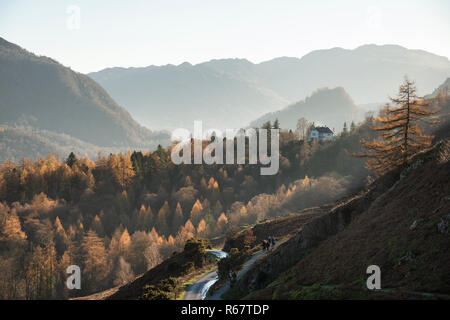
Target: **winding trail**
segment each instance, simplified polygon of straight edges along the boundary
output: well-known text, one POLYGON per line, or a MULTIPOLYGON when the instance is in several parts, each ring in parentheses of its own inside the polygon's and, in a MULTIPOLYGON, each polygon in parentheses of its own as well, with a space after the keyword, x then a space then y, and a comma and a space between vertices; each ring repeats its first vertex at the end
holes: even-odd
MULTIPOLYGON (((230 288, 230 282, 226 283, 210 296, 207 296, 207 292, 214 283, 218 281, 217 267, 215 269, 203 275, 199 278, 193 283, 186 288, 186 292, 184 296, 184 300, 221 300, 221 295, 225 292, 230 288)), ((261 250, 255 254, 248 260, 244 264, 240 271, 238 272, 237 277, 237 281, 247 272, 258 259, 266 253, 265 251, 261 250)), ((226 257, 226 253, 222 251, 216 250, 211 250, 210 252, 220 258, 226 257)), ((274 250, 281 244, 288 239, 285 239, 281 241, 277 241, 276 245, 270 249, 269 253, 274 250)))
POLYGON ((202 300, 205 298, 206 294, 209 289, 218 279, 217 272, 217 268, 209 272, 202 276, 193 283, 186 288, 186 292, 183 299, 186 300, 202 300))
MULTIPOLYGON (((218 279, 217 268, 216 268, 211 271, 203 275, 199 278, 193 283, 186 288, 186 292, 183 299, 186 300, 204 300, 209 289, 218 279)), ((226 252, 218 250, 209 250, 208 252, 220 259, 224 258, 228 255, 226 252)))
MULTIPOLYGON (((265 252, 261 250, 257 253, 253 255, 250 259, 245 262, 242 268, 238 273, 236 279, 239 280, 251 267, 257 260, 260 256, 262 256, 265 252)), ((205 298, 205 300, 221 300, 221 295, 225 292, 230 288, 230 283, 229 281, 221 287, 212 295, 205 298)))

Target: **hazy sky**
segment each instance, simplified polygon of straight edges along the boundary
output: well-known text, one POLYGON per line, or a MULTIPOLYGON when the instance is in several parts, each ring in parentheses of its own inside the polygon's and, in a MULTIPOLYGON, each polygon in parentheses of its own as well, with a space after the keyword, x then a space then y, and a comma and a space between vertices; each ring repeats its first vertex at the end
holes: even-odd
POLYGON ((82 1, 48 0, 31 1, 13 0, 0 0, 0 36, 37 54, 49 56, 77 71, 86 73, 114 66, 120 67, 177 64, 188 61, 194 64, 216 58, 246 58, 253 62, 259 62, 282 56, 300 57, 313 50, 337 47, 352 49, 366 43, 385 44, 398 44, 411 49, 422 49, 450 58, 450 0, 366 1, 323 1, 243 0, 121 1, 86 0, 82 1))

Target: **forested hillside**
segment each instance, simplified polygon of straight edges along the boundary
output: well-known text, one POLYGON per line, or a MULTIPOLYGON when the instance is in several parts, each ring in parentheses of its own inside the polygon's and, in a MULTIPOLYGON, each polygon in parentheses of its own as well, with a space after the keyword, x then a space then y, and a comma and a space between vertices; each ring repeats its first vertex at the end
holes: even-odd
POLYGON ((3 272, 0 278, 1 285, 10 289, 1 291, 4 298, 63 298, 69 295, 61 280, 68 264, 79 264, 83 269, 84 286, 76 295, 85 295, 128 282, 136 275, 142 273, 184 247, 186 240, 194 236, 213 239, 241 226, 310 206, 333 201, 362 184, 367 173, 362 159, 349 158, 347 152, 359 152, 359 139, 372 135, 366 122, 352 132, 340 136, 333 142, 311 144, 301 141, 296 133, 283 130, 280 141, 280 173, 275 176, 261 176, 257 165, 174 165, 170 160, 170 150, 161 148, 149 153, 131 152, 102 156, 94 162, 88 158, 78 158, 72 155, 62 162, 51 156, 33 161, 25 159, 16 164, 8 161, 0 166, 0 240, 3 272))
MULTIPOLYGON (((304 303, 262 304, 229 304, 227 300, 291 300, 450 299, 450 44, 447 39, 450 31, 450 1, 336 1, 90 1, 0 1, 0 243, 0 300, 59 300, 65 304, 77 304, 76 311, 91 316, 79 305, 88 300, 106 300, 101 304, 130 316, 137 308, 124 308, 119 300, 137 300, 150 318, 161 312, 166 319, 229 315, 284 319, 280 311, 305 316, 304 303)), ((313 317, 323 310, 335 313, 336 308, 321 308, 312 303, 313 317)), ((13 302, 11 315, 21 311, 13 302)), ((22 308, 38 314, 34 308, 22 308)))
POLYGON ((23 158, 28 158, 32 160, 45 157, 50 154, 58 157, 65 158, 72 152, 80 156, 88 155, 91 158, 95 159, 100 151, 105 154, 114 153, 118 153, 122 151, 126 151, 127 147, 102 147, 80 140, 69 135, 27 126, 12 126, 0 125, 0 162, 4 162, 7 160, 14 162, 18 162, 23 158))
POLYGON ((250 126, 259 126, 268 121, 274 122, 277 118, 287 128, 295 130, 297 126, 297 121, 302 117, 317 124, 325 125, 337 132, 341 131, 345 122, 350 126, 351 122, 357 123, 364 118, 365 110, 358 108, 344 88, 340 87, 334 89, 322 88, 314 92, 303 100, 295 103, 278 111, 266 114, 251 122, 250 126))
POLYGON ((415 156, 406 168, 392 171, 382 177, 361 194, 345 203, 336 206, 326 215, 307 225, 280 249, 271 253, 254 268, 242 282, 240 289, 240 297, 257 299, 449 299, 450 281, 450 243, 448 239, 450 232, 450 200, 448 196, 450 168, 450 142, 448 138, 441 141, 431 148, 415 156), (379 266, 382 276, 380 289, 372 291, 367 289, 366 280, 366 270, 369 265, 379 266))
MULTIPOLYGON (((383 299, 447 299, 450 286, 449 251, 449 200, 447 191, 449 187, 450 153, 449 129, 450 100, 445 90, 438 91, 434 100, 425 100, 417 96, 414 83, 406 78, 396 97, 391 98, 392 104, 383 109, 373 123, 372 130, 380 132, 378 140, 362 140, 366 152, 355 156, 368 158, 367 167, 375 174, 374 178, 351 197, 345 197, 331 206, 310 209, 316 216, 277 248, 258 260, 236 285, 222 296, 228 299, 383 299), (371 265, 379 267, 382 273, 381 286, 372 292, 366 283, 366 268, 371 265)), ((264 223, 230 237, 227 243, 240 244, 258 230, 264 230, 264 223)))
MULTIPOLYGON (((65 134, 98 147, 154 148, 160 143, 169 144, 168 135, 157 132, 153 132, 139 125, 130 115, 127 111, 115 103, 104 89, 89 77, 73 71, 50 58, 35 55, 18 46, 0 38, 0 114, 0 125, 28 127, 54 132, 56 134, 65 134)), ((16 145, 20 145, 20 141, 16 141, 16 145)))

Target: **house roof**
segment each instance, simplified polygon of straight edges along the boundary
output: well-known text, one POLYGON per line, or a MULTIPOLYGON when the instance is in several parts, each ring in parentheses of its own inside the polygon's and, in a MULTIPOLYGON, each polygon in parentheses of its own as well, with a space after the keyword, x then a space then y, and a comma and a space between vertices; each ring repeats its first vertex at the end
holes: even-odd
POLYGON ((315 127, 316 130, 320 133, 332 133, 330 134, 334 133, 327 127, 326 126, 322 127, 315 127))

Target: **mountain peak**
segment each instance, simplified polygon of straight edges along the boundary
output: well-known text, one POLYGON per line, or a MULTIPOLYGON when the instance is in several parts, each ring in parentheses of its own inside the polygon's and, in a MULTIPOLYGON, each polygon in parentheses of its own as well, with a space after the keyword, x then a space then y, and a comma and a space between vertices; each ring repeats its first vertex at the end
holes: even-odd
POLYGON ((366 44, 359 46, 353 50, 356 50, 354 51, 363 50, 369 50, 384 49, 403 50, 408 50, 408 49, 402 46, 394 44, 385 44, 381 45, 375 44, 371 43, 373 44, 366 44))
POLYGON ((187 68, 187 67, 191 67, 194 66, 190 63, 186 61, 178 65, 178 67, 187 68))
POLYGON ((450 74, 450 62, 436 55, 420 51, 407 49, 397 45, 385 45, 367 44, 351 50, 338 47, 314 51, 301 58, 284 56, 256 64, 241 58, 215 59, 194 65, 186 63, 176 66, 164 66, 149 68, 136 68, 133 72, 118 70, 112 75, 102 71, 90 75, 104 87, 116 101, 130 109, 130 113, 147 126, 160 129, 167 128, 190 127, 195 119, 202 119, 217 128, 236 127, 245 126, 259 116, 269 112, 274 112, 286 106, 309 96, 319 88, 335 88, 327 95, 336 94, 346 106, 371 103, 385 101, 389 95, 394 95, 405 74, 417 81, 418 94, 422 95, 431 92, 450 74), (171 116, 167 117, 162 110, 171 111, 171 116))
POLYGON ((329 87, 323 87, 314 91, 307 97, 303 100, 290 105, 276 112, 266 114, 251 123, 250 127, 258 127, 268 121, 274 122, 277 118, 283 128, 295 129, 297 124, 297 120, 303 117, 310 122, 320 123, 331 128, 335 128, 339 130, 344 122, 357 121, 361 119, 362 113, 355 105, 352 98, 343 87, 327 88, 329 87))
POLYGON ((253 63, 246 59, 238 58, 224 58, 222 59, 213 59, 206 62, 200 63, 197 65, 216 66, 245 66, 254 65, 253 63))
POLYGON ((11 47, 20 47, 16 45, 10 42, 9 42, 5 39, 1 37, 0 38, 0 46, 11 47))
POLYGON ((22 118, 33 119, 33 127, 61 134, 66 134, 83 141, 103 147, 134 146, 143 145, 150 146, 151 132, 138 124, 127 111, 120 107, 98 83, 83 74, 77 73, 50 58, 35 55, 4 39, 0 39, 0 67, 2 71, 0 75, 0 95, 2 99, 0 106, 0 124, 7 124, 14 125, 22 118))

